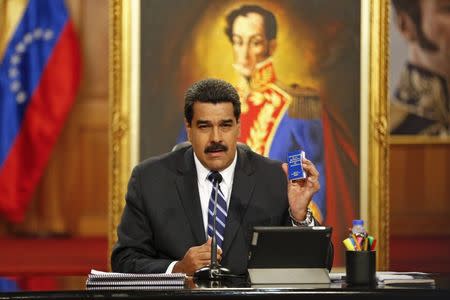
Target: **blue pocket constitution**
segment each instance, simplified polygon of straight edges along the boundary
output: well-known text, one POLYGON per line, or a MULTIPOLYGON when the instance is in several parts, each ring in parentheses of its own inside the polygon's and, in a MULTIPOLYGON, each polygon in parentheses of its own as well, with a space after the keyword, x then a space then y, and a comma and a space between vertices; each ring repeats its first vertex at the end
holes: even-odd
POLYGON ((305 152, 300 150, 296 150, 298 151, 288 152, 288 159, 287 157, 288 165, 288 174, 289 180, 294 180, 305 179, 306 175, 304 171, 302 165, 302 161, 304 157, 305 159, 305 152))

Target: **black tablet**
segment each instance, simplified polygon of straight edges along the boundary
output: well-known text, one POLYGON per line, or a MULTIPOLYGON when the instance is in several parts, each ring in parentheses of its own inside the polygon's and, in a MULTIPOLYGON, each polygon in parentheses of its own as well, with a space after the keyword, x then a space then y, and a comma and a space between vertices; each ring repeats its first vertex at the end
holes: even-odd
POLYGON ((312 227, 254 227, 250 246, 248 268, 250 269, 269 268, 273 269, 280 268, 309 268, 326 269, 328 261, 329 249, 332 228, 321 226, 316 226, 312 227))

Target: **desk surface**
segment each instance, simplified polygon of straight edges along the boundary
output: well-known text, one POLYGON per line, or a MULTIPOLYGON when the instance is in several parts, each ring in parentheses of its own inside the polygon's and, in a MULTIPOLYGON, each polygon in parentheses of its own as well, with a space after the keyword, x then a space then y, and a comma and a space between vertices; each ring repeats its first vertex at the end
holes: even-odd
POLYGON ((245 299, 323 299, 356 299, 360 300, 377 299, 395 299, 399 298, 414 299, 450 299, 450 274, 432 276, 436 279, 436 286, 378 287, 349 287, 344 284, 318 285, 263 286, 251 286, 245 282, 234 282, 226 284, 231 287, 202 287, 195 284, 190 280, 187 281, 187 286, 181 289, 153 290, 140 291, 122 290, 112 290, 96 291, 88 290, 48 291, 17 292, 11 293, 0 293, 0 300, 25 299, 31 300, 50 299, 92 299, 96 298, 109 299, 178 299, 182 298, 187 299, 245 299))

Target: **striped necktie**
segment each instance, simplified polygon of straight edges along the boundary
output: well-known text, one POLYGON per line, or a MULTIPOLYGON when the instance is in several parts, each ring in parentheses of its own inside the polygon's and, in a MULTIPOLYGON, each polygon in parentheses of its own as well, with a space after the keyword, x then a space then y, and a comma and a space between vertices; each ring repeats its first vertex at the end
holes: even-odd
POLYGON ((216 237, 217 245, 222 248, 224 236, 227 214, 227 207, 224 195, 220 188, 220 182, 222 181, 222 177, 220 173, 216 171, 212 171, 208 176, 208 180, 212 182, 213 187, 210 198, 208 206, 208 224, 207 233, 209 237, 213 237, 214 211, 214 207, 216 192, 217 190, 217 207, 216 230, 216 237))

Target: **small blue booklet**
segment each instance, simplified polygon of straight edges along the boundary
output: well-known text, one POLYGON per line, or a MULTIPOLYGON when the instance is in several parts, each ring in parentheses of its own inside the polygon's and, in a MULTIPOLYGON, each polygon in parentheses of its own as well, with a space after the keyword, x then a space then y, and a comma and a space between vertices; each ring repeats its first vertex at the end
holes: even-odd
POLYGON ((306 174, 302 166, 302 161, 304 157, 305 159, 305 152, 301 150, 296 150, 298 151, 288 152, 288 159, 287 157, 288 165, 288 170, 289 180, 297 180, 304 179, 306 178, 306 174))

